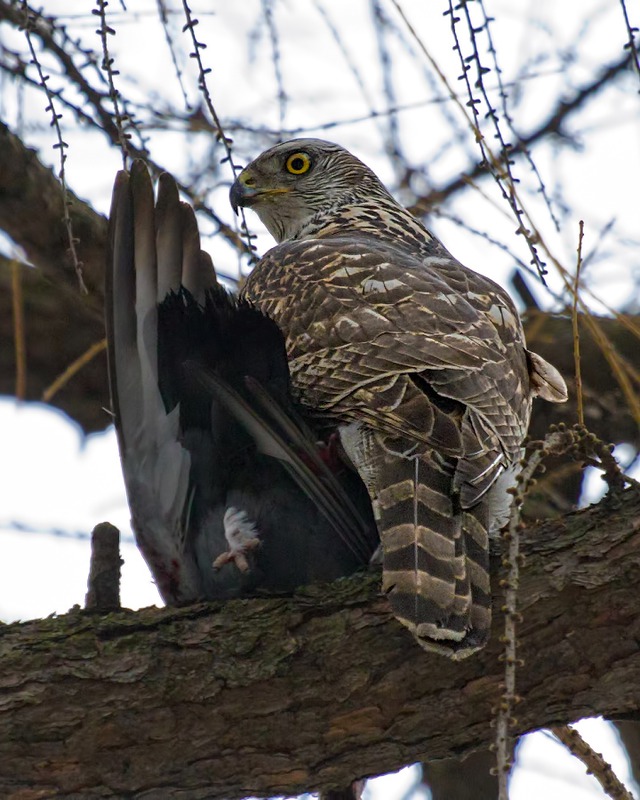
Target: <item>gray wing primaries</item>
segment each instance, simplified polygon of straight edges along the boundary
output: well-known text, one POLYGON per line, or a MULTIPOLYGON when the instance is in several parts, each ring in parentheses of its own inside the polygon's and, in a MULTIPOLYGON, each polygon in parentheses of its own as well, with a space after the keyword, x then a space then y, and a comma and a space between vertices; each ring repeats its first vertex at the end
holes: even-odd
MULTIPOLYGON (((185 231, 182 226, 162 227, 157 239, 152 186, 146 166, 135 161, 130 174, 119 172, 115 183, 110 217, 109 256, 106 272, 106 318, 111 396, 133 526, 139 547, 152 570, 163 598, 172 602, 192 600, 201 594, 199 573, 194 560, 185 549, 185 529, 189 499, 190 454, 179 442, 179 409, 167 414, 158 387, 157 340, 157 304, 159 294, 180 285, 181 277, 182 253, 199 250, 199 240, 193 241, 193 229, 185 231)), ((179 198, 166 191, 160 197, 169 217, 179 198)))
POLYGON ((205 292, 215 281, 215 273, 210 256, 200 248, 200 241, 196 218, 191 207, 186 203, 180 201, 176 184, 172 177, 165 173, 160 176, 158 183, 158 196, 155 209, 156 248, 158 263, 157 302, 161 303, 170 292, 177 292, 181 284, 201 303, 205 292))

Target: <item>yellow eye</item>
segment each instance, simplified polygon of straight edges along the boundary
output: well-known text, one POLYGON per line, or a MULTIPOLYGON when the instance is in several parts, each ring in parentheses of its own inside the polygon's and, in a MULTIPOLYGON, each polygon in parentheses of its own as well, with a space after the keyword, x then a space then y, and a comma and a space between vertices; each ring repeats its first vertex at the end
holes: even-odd
POLYGON ((310 169, 311 161, 308 155, 302 151, 291 155, 286 162, 286 168, 289 173, 296 175, 304 174, 310 169))

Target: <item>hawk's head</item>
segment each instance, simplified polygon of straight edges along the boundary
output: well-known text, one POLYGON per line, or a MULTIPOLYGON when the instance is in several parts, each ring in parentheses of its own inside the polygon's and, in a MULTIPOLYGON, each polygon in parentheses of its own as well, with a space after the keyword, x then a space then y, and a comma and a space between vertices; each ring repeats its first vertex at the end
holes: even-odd
POLYGON ((381 182, 369 168, 348 151, 336 144, 319 139, 308 138, 292 140, 276 145, 263 153, 246 167, 238 176, 231 188, 230 199, 235 212, 240 205, 253 208, 274 238, 279 242, 297 237, 310 222, 320 222, 326 216, 335 215, 336 210, 359 204, 364 200, 376 197, 388 202, 391 197, 381 182))

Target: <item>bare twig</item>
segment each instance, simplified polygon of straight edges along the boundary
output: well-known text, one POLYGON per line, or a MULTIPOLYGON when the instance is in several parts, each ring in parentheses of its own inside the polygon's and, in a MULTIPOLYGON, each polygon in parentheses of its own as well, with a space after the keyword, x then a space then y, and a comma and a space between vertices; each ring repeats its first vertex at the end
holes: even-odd
POLYGON ((629 17, 625 0, 620 0, 620 4, 622 9, 623 14, 628 35, 628 41, 624 46, 625 49, 630 51, 630 54, 638 76, 640 79, 640 61, 635 37, 639 30, 638 27, 632 26, 629 17))
MULTIPOLYGON (((113 143, 118 143, 118 134, 111 111, 104 107, 104 100, 110 95, 95 88, 86 77, 82 69, 75 64, 74 56, 78 55, 83 58, 84 65, 90 65, 94 67, 100 82, 108 89, 108 82, 100 66, 100 59, 95 51, 81 46, 79 42, 70 38, 63 25, 56 25, 54 19, 48 18, 46 22, 42 19, 33 32, 38 37, 43 48, 54 55, 66 77, 87 100, 87 105, 95 111, 96 118, 89 120, 92 125, 105 132, 113 143), (54 33, 62 39, 62 44, 57 42, 54 33)), ((129 125, 138 135, 140 146, 132 151, 132 155, 143 157, 147 154, 145 141, 124 98, 121 98, 129 125)), ((0 19, 6 19, 15 24, 21 24, 21 18, 12 6, 0 4, 0 19)), ((84 119, 83 115, 75 111, 79 118, 84 119)), ((60 99, 61 93, 57 93, 56 99, 60 99)))
POLYGON ((510 731, 513 724, 513 711, 520 699, 516 693, 516 669, 518 665, 516 627, 519 617, 517 609, 517 597, 519 582, 519 532, 522 526, 521 519, 521 511, 525 496, 533 474, 538 467, 544 452, 544 443, 539 443, 538 448, 530 456, 517 479, 517 488, 512 490, 514 497, 510 521, 503 533, 503 541, 506 546, 506 554, 503 558, 502 565, 507 571, 507 576, 500 581, 505 590, 505 599, 502 609, 505 619, 505 629, 502 638, 505 648, 501 657, 504 662, 504 679, 503 692, 496 713, 495 727, 496 731, 494 748, 496 752, 496 767, 499 791, 499 800, 508 800, 507 785, 509 773, 512 765, 511 756, 513 750, 510 731))
MULTIPOLYGON (((61 99, 68 106, 73 108, 75 114, 84 122, 94 125, 104 132, 114 144, 119 144, 119 133, 110 111, 104 107, 105 95, 97 90, 88 82, 71 57, 71 44, 68 52, 55 41, 48 26, 41 24, 33 31, 39 38, 43 48, 51 52, 60 63, 61 68, 69 80, 88 101, 87 105, 95 110, 96 120, 92 119, 81 109, 61 99)), ((212 220, 223 237, 235 248, 243 252, 248 250, 234 229, 226 223, 210 208, 186 185, 179 183, 179 188, 194 204, 196 208, 212 220)), ((128 145, 130 156, 144 158, 156 176, 164 170, 157 163, 150 159, 144 138, 133 118, 131 112, 125 108, 121 116, 137 133, 141 144, 136 148, 129 140, 128 145)), ((0 5, 0 20, 5 17, 15 24, 19 24, 20 20, 10 7, 0 5)), ((95 59, 95 54, 74 43, 73 47, 93 64, 95 59)), ((63 28, 56 28, 62 36, 66 36, 63 28)), ((106 81, 103 74, 98 70, 101 80, 106 81)))
POLYGON ((185 108, 189 111, 192 111, 185 88, 183 79, 182 70, 178 62, 174 44, 173 37, 169 28, 169 22, 166 4, 165 0, 157 0, 157 6, 165 38, 169 51, 174 69, 183 98, 185 108))
MULTIPOLYGON (((493 41, 490 23, 494 21, 486 12, 484 0, 479 0, 479 6, 483 15, 484 22, 483 26, 487 39, 487 46, 493 62, 493 67, 497 79, 499 96, 501 100, 502 112, 504 118, 517 141, 522 141, 522 137, 516 130, 509 110, 507 100, 508 96, 507 86, 502 79, 502 71, 498 62, 497 50, 493 41)), ((521 151, 528 163, 530 168, 536 179, 540 193, 547 208, 551 219, 557 231, 560 232, 560 224, 555 214, 542 177, 528 148, 524 147, 521 151)), ((514 144, 508 144, 509 151, 514 150, 514 144)))
POLYGON ((274 18, 274 4, 273 0, 262 0, 261 4, 270 42, 272 54, 272 60, 277 91, 278 109, 278 126, 281 139, 284 127, 286 112, 288 98, 284 88, 284 83, 281 66, 281 58, 280 45, 278 33, 274 18))
MULTIPOLYGON (((369 114, 355 119, 356 122, 379 118, 413 105, 409 104, 380 112, 374 110, 374 101, 366 85, 364 78, 345 41, 340 31, 324 6, 317 0, 313 0, 313 4, 326 25, 355 81, 364 101, 370 110, 369 114)), ((333 120, 321 125, 315 125, 309 130, 326 130, 344 124, 348 125, 353 124, 354 119, 346 120, 333 120)), ((293 135, 300 135, 309 129, 298 127, 288 132, 293 135)))
MULTIPOLYGON (((205 68, 201 56, 201 51, 206 48, 206 44, 198 40, 194 29, 199 23, 197 19, 193 17, 187 0, 182 0, 186 21, 183 30, 190 32, 194 49, 190 55, 196 60, 199 71, 199 87, 217 131, 217 138, 222 144, 226 153, 226 157, 222 159, 221 163, 228 162, 231 167, 234 178, 241 168, 234 161, 232 150, 232 139, 225 134, 221 121, 214 106, 205 76, 211 72, 211 68, 205 68)), ((255 247, 251 241, 256 237, 250 233, 246 220, 244 209, 240 208, 241 224, 241 236, 247 241, 247 249, 251 261, 255 259, 255 247)))
MULTIPOLYGON (((493 154, 478 124, 479 120, 476 105, 479 101, 473 97, 467 75, 468 67, 461 55, 463 73, 460 77, 467 85, 470 98, 466 106, 472 108, 472 116, 468 114, 466 108, 453 90, 446 76, 423 42, 405 14, 397 0, 391 1, 407 28, 445 87, 450 97, 467 121, 483 155, 482 169, 491 173, 497 179, 504 172, 500 164, 500 159, 493 154)), ((538 231, 530 216, 517 194, 514 182, 510 181, 507 192, 502 185, 502 190, 517 218, 519 223, 516 233, 524 236, 541 279, 545 273, 544 264, 537 255, 538 231)), ((450 13, 452 17, 452 28, 455 42, 458 34, 454 31, 456 19, 450 1, 450 13)), ((467 0, 462 0, 463 6, 467 0)))
POLYGON ((540 258, 536 244, 537 240, 535 232, 526 226, 526 215, 518 196, 516 189, 517 179, 513 176, 512 166, 514 162, 511 152, 514 146, 505 140, 499 121, 499 116, 490 99, 484 81, 484 75, 492 70, 482 64, 478 47, 477 34, 488 27, 488 17, 479 28, 472 21, 468 0, 459 0, 454 8, 453 1, 449 0, 449 8, 446 14, 450 17, 452 34, 454 41, 454 49, 458 54, 462 70, 460 78, 464 83, 469 98, 467 106, 471 108, 477 132, 481 132, 481 125, 477 106, 482 102, 475 97, 473 87, 479 90, 487 110, 486 115, 492 122, 495 138, 500 146, 500 154, 496 157, 488 146, 483 135, 476 136, 482 154, 504 198, 508 204, 518 224, 516 233, 524 236, 532 257, 532 263, 536 268, 543 283, 547 271, 545 263, 540 258), (463 54, 456 26, 460 19, 455 12, 463 10, 473 54, 467 57, 463 54), (476 79, 472 88, 469 78, 471 63, 476 64, 476 79))
POLYGON ((130 156, 129 149, 130 134, 125 133, 124 124, 127 119, 127 114, 122 114, 118 100, 121 95, 115 86, 114 78, 120 72, 113 68, 114 59, 110 56, 108 46, 108 35, 115 35, 115 30, 107 25, 106 16, 107 0, 96 0, 98 8, 92 10, 92 14, 100 18, 100 26, 96 32, 101 38, 103 57, 101 67, 106 74, 109 88, 109 94, 113 104, 115 121, 123 163, 123 169, 127 168, 127 160, 130 156))
POLYGON ((516 487, 509 491, 514 495, 511 517, 502 537, 507 549, 502 561, 507 573, 500 583, 506 593, 501 611, 504 613, 505 627, 501 640, 505 647, 501 658, 504 662, 504 677, 503 692, 495 712, 496 736, 492 747, 496 752, 496 767, 499 791, 499 800, 508 800, 507 783, 512 764, 511 759, 513 748, 511 730, 517 721, 514 717, 514 708, 521 700, 516 691, 516 670, 525 663, 517 657, 517 625, 522 619, 517 609, 520 568, 521 564, 520 545, 520 532, 524 527, 521 517, 524 501, 529 490, 535 483, 533 476, 547 455, 559 455, 571 449, 579 439, 575 430, 552 426, 544 440, 530 443, 528 457, 522 463, 522 469, 516 480, 516 487))
POLYGON ((106 349, 106 338, 93 344, 79 357, 72 362, 43 392, 42 397, 42 402, 50 402, 57 392, 66 385, 69 381, 80 369, 97 355, 106 349))
POLYGON ((588 774, 592 774, 600 784, 607 795, 614 800, 634 800, 633 796, 617 777, 610 764, 585 741, 575 728, 567 725, 557 725, 549 729, 586 768, 588 774))
MULTIPOLYGON (((622 492, 627 485, 639 487, 639 483, 629 476, 623 473, 613 453, 615 446, 603 441, 595 434, 582 425, 576 425, 570 430, 573 440, 568 450, 569 455, 583 464, 601 470, 604 478, 611 492, 622 492)), ((558 426, 559 431, 565 430, 562 426, 558 426)))
POLYGON ((69 209, 70 203, 66 182, 65 169, 66 155, 65 151, 68 145, 63 139, 60 121, 62 114, 57 113, 54 98, 54 94, 48 86, 49 75, 45 75, 35 49, 32 38, 31 33, 37 26, 39 17, 30 10, 25 0, 23 4, 24 18, 23 27, 31 56, 32 62, 36 68, 41 86, 47 98, 48 104, 44 110, 51 113, 51 125, 54 129, 57 141, 52 148, 59 150, 60 160, 59 178, 63 189, 63 219, 67 232, 69 248, 80 289, 83 294, 89 294, 83 278, 82 263, 79 259, 76 248, 77 239, 74 235, 69 209))
POLYGON ((406 159, 403 154, 397 112, 393 111, 398 106, 393 77, 393 62, 387 39, 387 29, 389 25, 389 21, 379 0, 372 0, 371 8, 373 16, 378 54, 382 70, 383 88, 388 111, 385 135, 386 144, 385 149, 398 175, 406 171, 406 159))
MULTIPOLYGON (((631 56, 626 53, 621 59, 606 67, 589 83, 580 88, 569 101, 560 101, 545 120, 529 134, 523 137, 514 144, 510 151, 512 156, 522 153, 533 144, 544 140, 550 135, 555 135, 560 142, 565 135, 565 123, 574 113, 583 108, 586 102, 605 87, 609 85, 614 78, 624 72, 629 67, 631 56)), ((469 170, 440 188, 436 194, 438 203, 468 186, 470 180, 474 180, 489 173, 487 163, 482 159, 469 170)), ((431 197, 418 200, 413 209, 414 213, 421 213, 423 207, 433 205, 435 200, 431 197)), ((438 68, 434 61, 429 61, 438 73, 438 68)), ((448 93, 451 99, 457 100, 456 94, 448 93)), ((439 72, 440 80, 445 77, 439 72)), ((428 59, 432 58, 426 53, 428 59)))

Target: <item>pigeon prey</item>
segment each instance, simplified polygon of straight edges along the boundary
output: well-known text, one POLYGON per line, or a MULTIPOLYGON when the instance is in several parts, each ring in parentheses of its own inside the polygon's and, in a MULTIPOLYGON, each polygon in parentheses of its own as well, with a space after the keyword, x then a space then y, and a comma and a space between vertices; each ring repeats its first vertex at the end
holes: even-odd
POLYGON ((112 404, 135 539, 152 572, 163 600, 171 604, 272 592, 289 592, 301 584, 333 580, 367 565, 379 542, 366 488, 335 442, 318 443, 318 433, 310 429, 291 395, 284 339, 277 325, 246 301, 232 298, 218 282, 209 257, 201 251, 194 211, 179 199, 175 182, 167 175, 161 175, 156 203, 147 169, 142 162, 135 162, 130 172, 117 175, 111 209, 106 291, 106 320, 112 404))

